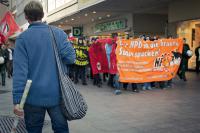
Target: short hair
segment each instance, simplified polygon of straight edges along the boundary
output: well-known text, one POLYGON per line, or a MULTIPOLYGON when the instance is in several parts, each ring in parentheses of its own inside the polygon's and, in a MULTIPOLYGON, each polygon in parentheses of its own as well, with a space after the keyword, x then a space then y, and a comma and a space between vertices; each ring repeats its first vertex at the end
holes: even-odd
POLYGON ((25 7, 24 10, 25 16, 26 16, 28 20, 33 21, 35 21, 42 20, 42 19, 44 15, 43 8, 40 2, 34 1, 29 2, 25 7))

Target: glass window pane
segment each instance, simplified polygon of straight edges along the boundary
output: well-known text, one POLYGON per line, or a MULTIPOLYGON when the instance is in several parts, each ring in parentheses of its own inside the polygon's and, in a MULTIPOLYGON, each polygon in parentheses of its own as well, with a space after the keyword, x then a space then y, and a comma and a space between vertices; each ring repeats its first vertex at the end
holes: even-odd
POLYGON ((56 5, 55 0, 48 0, 48 12, 53 10, 54 8, 55 10, 55 3, 56 5))
POLYGON ((60 6, 64 5, 65 1, 66 0, 56 0, 56 8, 60 7, 60 6))

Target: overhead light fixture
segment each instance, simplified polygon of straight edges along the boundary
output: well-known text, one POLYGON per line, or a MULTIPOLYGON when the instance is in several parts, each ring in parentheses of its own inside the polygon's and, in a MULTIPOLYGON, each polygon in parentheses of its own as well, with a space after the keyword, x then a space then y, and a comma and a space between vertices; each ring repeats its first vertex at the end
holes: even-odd
POLYGON ((94 14, 96 14, 96 11, 91 12, 94 14))
POLYGON ((62 25, 58 25, 58 27, 62 27, 62 25))
POLYGON ((94 22, 94 18, 92 18, 91 21, 94 22))
POLYGON ((108 18, 112 16, 109 14, 106 15, 108 18))
POLYGON ((99 20, 103 19, 101 18, 103 17, 98 17, 99 20))
POLYGON ((87 12, 86 14, 85 12, 85 16, 88 16, 87 12))
POLYGON ((73 21, 74 21, 74 18, 70 19, 73 21))

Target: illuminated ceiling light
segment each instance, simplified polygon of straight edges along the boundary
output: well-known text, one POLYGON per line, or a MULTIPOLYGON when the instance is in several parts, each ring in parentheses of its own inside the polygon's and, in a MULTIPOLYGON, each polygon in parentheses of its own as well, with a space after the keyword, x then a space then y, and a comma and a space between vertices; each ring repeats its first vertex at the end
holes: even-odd
POLYGON ((91 21, 94 22, 94 18, 92 18, 91 21))
POLYGON ((108 18, 112 16, 109 14, 106 15, 108 18))
POLYGON ((70 20, 74 21, 76 19, 73 18, 70 20))
POLYGON ((103 17, 98 17, 99 20, 103 19, 101 18, 103 17))
POLYGON ((91 12, 94 14, 96 14, 96 11, 91 12))
POLYGON ((86 16, 88 16, 87 12, 85 15, 86 16))
POLYGON ((62 26, 63 25, 59 25, 57 26, 61 28, 62 26))

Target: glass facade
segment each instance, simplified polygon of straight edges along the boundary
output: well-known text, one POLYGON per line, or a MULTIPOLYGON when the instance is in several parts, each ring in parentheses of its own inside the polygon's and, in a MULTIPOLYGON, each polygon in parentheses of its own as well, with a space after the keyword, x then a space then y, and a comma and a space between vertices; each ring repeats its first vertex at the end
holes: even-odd
POLYGON ((74 0, 48 0, 48 12, 49 12, 63 5, 72 1, 74 0))

